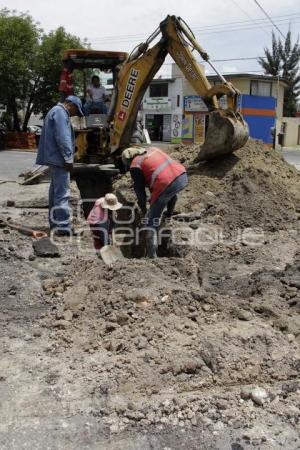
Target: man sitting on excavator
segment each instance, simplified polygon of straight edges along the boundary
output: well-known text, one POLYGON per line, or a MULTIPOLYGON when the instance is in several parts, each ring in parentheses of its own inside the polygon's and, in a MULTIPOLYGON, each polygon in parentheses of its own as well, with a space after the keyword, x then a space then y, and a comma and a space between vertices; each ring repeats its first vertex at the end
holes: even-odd
POLYGON ((105 102, 107 96, 105 88, 100 84, 100 80, 97 75, 93 75, 91 80, 91 84, 87 88, 87 100, 84 106, 84 110, 86 115, 92 114, 95 110, 99 114, 107 114, 107 108, 105 102))
POLYGON ((145 224, 147 228, 146 241, 148 257, 153 258, 157 257, 157 232, 160 225, 161 217, 165 208, 167 208, 166 217, 171 217, 174 210, 177 199, 177 194, 187 186, 188 182, 186 171, 183 165, 172 159, 168 155, 158 148, 154 147, 142 148, 144 147, 130 147, 122 152, 122 161, 126 168, 129 168, 134 184, 134 189, 137 196, 139 206, 143 214, 145 214, 145 224), (151 193, 150 203, 150 207, 147 213, 145 187, 148 187, 151 193))

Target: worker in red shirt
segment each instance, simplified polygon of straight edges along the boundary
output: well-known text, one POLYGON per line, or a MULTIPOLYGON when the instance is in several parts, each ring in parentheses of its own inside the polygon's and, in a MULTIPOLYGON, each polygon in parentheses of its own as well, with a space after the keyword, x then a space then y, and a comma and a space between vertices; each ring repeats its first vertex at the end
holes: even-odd
POLYGON ((72 95, 74 91, 72 67, 68 66, 69 67, 64 67, 64 68, 61 73, 59 87, 59 92, 61 93, 62 99, 63 100, 70 95, 72 95))
POLYGON ((146 241, 148 257, 153 258, 157 257, 157 232, 159 228, 162 214, 166 207, 166 217, 171 217, 174 210, 177 199, 177 194, 187 186, 188 181, 185 167, 158 148, 154 147, 142 148, 144 147, 130 147, 122 152, 122 160, 125 167, 129 168, 134 184, 134 189, 137 196, 139 206, 145 216, 145 220, 147 227, 146 241), (148 211, 146 205, 146 186, 151 192, 150 207, 148 211))

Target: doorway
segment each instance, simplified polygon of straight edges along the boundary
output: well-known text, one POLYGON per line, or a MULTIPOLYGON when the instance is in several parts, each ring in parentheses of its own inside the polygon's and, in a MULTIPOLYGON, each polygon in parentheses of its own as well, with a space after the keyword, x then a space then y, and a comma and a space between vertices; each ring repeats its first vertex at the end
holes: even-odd
POLYGON ((145 124, 147 130, 148 130, 151 141, 158 141, 169 142, 171 138, 171 114, 147 114, 145 124))

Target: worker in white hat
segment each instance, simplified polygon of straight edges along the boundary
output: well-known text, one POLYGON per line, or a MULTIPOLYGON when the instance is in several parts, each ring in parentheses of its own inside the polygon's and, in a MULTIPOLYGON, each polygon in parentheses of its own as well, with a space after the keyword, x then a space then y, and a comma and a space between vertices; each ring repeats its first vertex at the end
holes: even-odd
POLYGON ((89 223, 93 236, 94 243, 94 247, 97 253, 99 253, 99 250, 104 246, 109 244, 111 239, 114 222, 114 218, 116 217, 116 211, 122 208, 123 205, 120 203, 115 195, 111 193, 109 193, 95 201, 94 207, 93 207, 88 216, 87 221, 89 223))

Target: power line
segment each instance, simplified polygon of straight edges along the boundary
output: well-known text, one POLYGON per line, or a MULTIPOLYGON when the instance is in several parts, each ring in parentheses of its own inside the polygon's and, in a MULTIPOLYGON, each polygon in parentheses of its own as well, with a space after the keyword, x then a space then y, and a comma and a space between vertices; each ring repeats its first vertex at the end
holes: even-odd
MULTIPOLYGON (((262 70, 250 70, 246 72, 247 74, 252 75, 252 73, 255 77, 255 74, 265 75, 264 71, 262 70)), ((185 76, 181 75, 176 75, 175 77, 167 76, 164 73, 165 78, 187 79, 185 76)), ((222 72, 222 75, 237 75, 240 73, 238 72, 222 72)), ((206 72, 205 75, 207 77, 214 76, 218 76, 213 72, 206 72)), ((152 80, 165 80, 162 78, 155 78, 152 80)), ((267 75, 266 75, 267 77, 269 76, 267 75)))
POLYGON ((286 38, 286 37, 281 31, 278 27, 273 21, 271 17, 269 15, 259 3, 257 0, 253 0, 255 3, 260 9, 263 13, 270 21, 277 30, 282 36, 285 40, 286 38))
MULTIPOLYGON (((237 7, 248 17, 249 17, 252 22, 256 24, 257 24, 257 21, 256 21, 242 8, 241 7, 235 0, 231 0, 236 6, 237 7)), ((259 28, 260 28, 268 35, 269 35, 267 31, 259 24, 258 23, 259 28)))
MULTIPOLYGON (((212 62, 223 62, 240 61, 256 60, 258 60, 256 59, 261 58, 265 59, 267 57, 263 56, 261 57, 259 56, 255 57, 239 57, 233 58, 217 59, 213 59, 209 61, 212 62)), ((201 61, 197 61, 197 63, 207 63, 206 61, 202 60, 201 61)), ((171 65, 174 63, 164 63, 164 65, 171 65)))
MULTIPOLYGON (((256 29, 258 27, 249 25, 248 27, 234 28, 226 29, 207 32, 194 33, 196 37, 196 39, 202 39, 203 36, 206 36, 214 34, 235 33, 237 32, 244 31, 244 32, 256 29)), ((89 39, 89 42, 93 45, 98 45, 111 44, 116 45, 129 43, 133 45, 142 42, 143 39, 141 39, 135 38, 137 39, 109 40, 111 41, 100 39, 89 39)), ((299 24, 300 22, 299 20, 292 22, 295 24, 299 24)), ((268 27, 272 27, 272 24, 267 24, 264 26, 268 27)))
MULTIPOLYGON (((233 31, 241 29, 244 27, 250 27, 252 21, 256 25, 264 25, 269 26, 268 23, 269 20, 264 18, 259 18, 254 20, 254 19, 243 21, 230 22, 212 25, 200 27, 193 27, 194 34, 198 32, 204 34, 215 32, 221 32, 228 28, 233 31)), ((114 41, 119 42, 127 42, 131 41, 142 40, 146 35, 136 34, 134 35, 120 35, 116 36, 114 35, 99 37, 87 38, 94 42, 114 41)), ((300 13, 291 13, 289 14, 274 16, 273 19, 281 23, 288 22, 293 18, 300 19, 300 13)))

